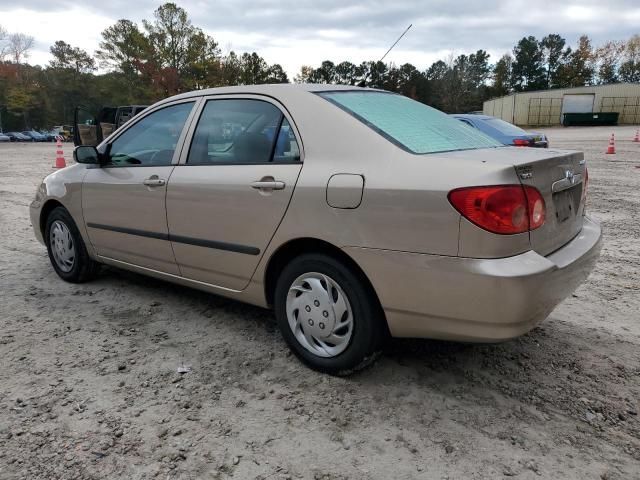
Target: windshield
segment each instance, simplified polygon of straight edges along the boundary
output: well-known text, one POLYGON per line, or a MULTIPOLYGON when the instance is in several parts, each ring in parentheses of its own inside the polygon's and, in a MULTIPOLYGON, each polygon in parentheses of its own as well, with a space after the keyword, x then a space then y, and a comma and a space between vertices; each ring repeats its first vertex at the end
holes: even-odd
POLYGON ((504 135, 512 135, 516 136, 521 135, 525 135, 528 133, 520 128, 499 118, 492 118, 488 119, 483 119, 488 125, 494 128, 504 135))
POLYGON ((471 149, 489 148, 503 146, 499 142, 477 130, 472 129, 455 119, 429 106, 397 94, 384 92, 351 90, 347 91, 317 93, 322 97, 333 103, 370 127, 398 146, 412 153, 421 154, 471 149))

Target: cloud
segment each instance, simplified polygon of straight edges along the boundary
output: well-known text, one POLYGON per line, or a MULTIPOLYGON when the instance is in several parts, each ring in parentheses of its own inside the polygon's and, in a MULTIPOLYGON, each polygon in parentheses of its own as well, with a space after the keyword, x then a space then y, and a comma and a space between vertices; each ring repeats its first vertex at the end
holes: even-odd
MULTIPOLYGON (((436 59, 445 57, 450 53, 467 53, 482 49, 489 50, 495 62, 496 57, 512 49, 514 44, 524 36, 533 35, 540 38, 549 33, 559 33, 573 45, 581 34, 588 34, 596 45, 611 39, 625 39, 638 32, 637 26, 640 21, 640 4, 635 0, 610 0, 606 2, 592 0, 566 1, 538 0, 534 5, 528 0, 497 1, 450 0, 372 0, 349 3, 342 0, 220 0, 214 3, 202 0, 186 0, 176 2, 187 10, 194 24, 213 36, 224 50, 256 51, 271 63, 280 62, 292 77, 303 64, 317 65, 326 58, 335 61, 349 60, 355 63, 380 57, 407 26, 412 23, 412 29, 387 59, 396 63, 410 62, 423 70, 436 59)), ((63 40, 92 52, 97 48, 102 30, 121 17, 138 22, 143 18, 150 18, 160 2, 147 0, 138 1, 112 0, 100 3, 100 9, 83 7, 81 2, 62 0, 25 0, 20 2, 0 0, 0 22, 11 31, 21 31, 34 36, 37 42, 31 61, 44 64, 49 60, 48 48, 55 40, 63 40)))

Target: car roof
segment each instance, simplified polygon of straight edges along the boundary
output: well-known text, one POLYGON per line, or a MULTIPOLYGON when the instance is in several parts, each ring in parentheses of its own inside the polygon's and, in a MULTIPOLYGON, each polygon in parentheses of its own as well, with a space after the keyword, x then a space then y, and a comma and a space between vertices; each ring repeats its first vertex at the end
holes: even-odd
POLYGON ((219 87, 192 91, 176 95, 160 101, 158 104, 177 100, 203 96, 227 94, 251 94, 271 96, 286 101, 288 96, 295 96, 305 92, 313 93, 317 92, 338 91, 359 91, 393 93, 380 89, 368 88, 346 85, 320 84, 309 84, 301 83, 299 84, 272 84, 250 85, 219 87))

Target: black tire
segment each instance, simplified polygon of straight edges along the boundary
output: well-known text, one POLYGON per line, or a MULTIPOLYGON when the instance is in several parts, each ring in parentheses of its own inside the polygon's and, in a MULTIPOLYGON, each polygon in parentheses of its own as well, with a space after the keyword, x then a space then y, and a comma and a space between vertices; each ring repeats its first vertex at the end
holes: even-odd
POLYGON ((94 278, 99 271, 100 265, 89 257, 85 244, 74 221, 68 211, 62 207, 57 207, 51 211, 47 219, 44 234, 44 238, 51 264, 59 277, 68 282, 75 283, 84 283, 94 278), (58 265, 53 255, 51 241, 51 227, 57 221, 65 225, 70 232, 75 252, 72 268, 67 272, 62 270, 58 265))
POLYGON ((344 376, 360 370, 373 363, 378 356, 387 331, 382 310, 371 288, 360 276, 334 257, 324 254, 304 254, 292 260, 283 270, 278 278, 274 298, 274 308, 279 328, 286 342, 297 357, 314 370, 333 375, 344 376), (289 290, 296 279, 302 275, 311 271, 326 275, 338 284, 348 299, 353 315, 353 331, 348 345, 344 351, 333 357, 321 357, 311 352, 299 342, 289 325, 286 303, 289 290))

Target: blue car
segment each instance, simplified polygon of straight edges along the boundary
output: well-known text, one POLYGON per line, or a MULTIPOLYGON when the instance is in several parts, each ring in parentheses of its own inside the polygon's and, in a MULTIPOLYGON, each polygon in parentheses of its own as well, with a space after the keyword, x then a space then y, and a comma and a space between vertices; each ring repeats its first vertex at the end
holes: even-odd
POLYGON ((30 131, 26 131, 20 132, 24 135, 28 137, 33 141, 36 142, 43 142, 47 141, 47 138, 43 135, 36 131, 32 130, 30 131))
POLYGON ((548 148, 549 144, 547 137, 543 133, 528 132, 516 126, 501 119, 487 115, 473 114, 452 114, 453 117, 479 130, 502 143, 506 145, 524 147, 548 148))

